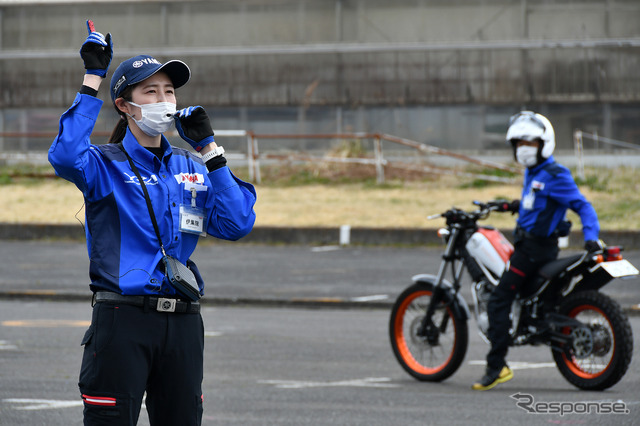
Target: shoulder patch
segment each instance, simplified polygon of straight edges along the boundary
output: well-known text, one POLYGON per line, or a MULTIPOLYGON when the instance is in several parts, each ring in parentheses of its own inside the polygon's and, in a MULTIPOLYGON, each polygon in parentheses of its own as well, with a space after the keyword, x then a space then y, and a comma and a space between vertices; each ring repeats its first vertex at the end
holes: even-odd
POLYGON ((568 169, 560 164, 556 163, 558 162, 553 162, 544 167, 545 172, 549 174, 554 177, 568 170, 568 169))
POLYGON ((171 150, 173 151, 173 155, 180 155, 178 156, 184 157, 189 160, 191 160, 199 164, 204 165, 204 162, 202 161, 202 157, 199 156, 194 154, 194 153, 183 148, 179 148, 172 145, 171 146, 171 150))
POLYGON ((126 157, 122 150, 121 150, 117 144, 109 143, 111 144, 94 145, 95 149, 99 150, 105 158, 111 161, 127 161, 126 157))
POLYGON ((191 152, 183 148, 177 147, 176 147, 172 145, 171 147, 174 155, 182 156, 195 162, 199 164, 204 165, 204 163, 202 160, 200 156, 197 156, 191 152))

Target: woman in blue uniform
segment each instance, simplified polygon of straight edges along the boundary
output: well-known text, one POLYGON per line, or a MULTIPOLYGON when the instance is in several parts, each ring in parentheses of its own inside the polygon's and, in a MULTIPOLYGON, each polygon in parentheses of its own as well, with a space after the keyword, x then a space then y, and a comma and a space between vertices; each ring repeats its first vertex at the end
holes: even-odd
POLYGON ((80 51, 86 70, 82 87, 70 108, 61 117, 58 134, 49 151, 49 160, 59 176, 74 183, 83 193, 86 209, 86 233, 90 265, 91 289, 95 295, 92 322, 83 340, 84 350, 79 385, 84 403, 84 422, 88 425, 133 425, 137 423, 144 392, 151 425, 200 425, 202 416, 202 393, 204 330, 197 299, 204 294, 204 284, 195 264, 189 259, 202 233, 226 240, 236 240, 251 232, 255 219, 254 206, 256 195, 253 186, 236 178, 227 167, 223 149, 215 143, 209 119, 203 107, 190 107, 176 111, 176 89, 190 81, 190 71, 185 63, 175 60, 163 63, 150 56, 140 55, 122 62, 111 77, 110 96, 120 117, 108 144, 92 145, 90 136, 103 103, 96 96, 110 65, 113 49, 110 33, 105 37, 94 30, 92 22, 88 20, 89 34, 80 51), (178 132, 200 155, 171 146, 163 134, 174 124, 178 132), (187 289, 170 280, 175 267, 179 270, 187 289))

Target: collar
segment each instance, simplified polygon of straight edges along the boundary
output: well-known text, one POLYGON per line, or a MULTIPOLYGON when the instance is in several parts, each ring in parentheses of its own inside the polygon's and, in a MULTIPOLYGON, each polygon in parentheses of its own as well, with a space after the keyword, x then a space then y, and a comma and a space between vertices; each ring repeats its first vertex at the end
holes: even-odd
POLYGON ((537 165, 527 169, 527 172, 534 174, 538 173, 541 170, 548 165, 554 162, 555 162, 555 160, 552 155, 551 156, 541 163, 537 165))
MULTIPOLYGON (((151 163, 154 161, 159 161, 156 156, 144 147, 140 145, 135 137, 131 132, 128 127, 122 142, 123 146, 131 158, 144 165, 151 163)), ((161 134, 161 147, 164 151, 163 160, 166 163, 172 155, 172 148, 165 136, 161 134)))

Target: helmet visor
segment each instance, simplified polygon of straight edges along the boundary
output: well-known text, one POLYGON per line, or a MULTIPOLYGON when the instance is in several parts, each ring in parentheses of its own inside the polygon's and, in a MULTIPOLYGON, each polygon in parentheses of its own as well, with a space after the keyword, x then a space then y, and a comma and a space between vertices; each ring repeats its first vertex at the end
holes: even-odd
POLYGON ((542 121, 538 118, 534 112, 530 111, 522 111, 510 117, 509 122, 509 126, 511 126, 517 122, 530 122, 537 126, 541 128, 544 133, 546 131, 546 127, 542 121))

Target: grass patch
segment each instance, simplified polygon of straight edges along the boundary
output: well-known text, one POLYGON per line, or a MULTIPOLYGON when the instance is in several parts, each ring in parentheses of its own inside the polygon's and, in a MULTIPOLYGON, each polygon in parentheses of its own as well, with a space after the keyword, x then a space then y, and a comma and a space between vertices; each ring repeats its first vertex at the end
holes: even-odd
POLYGON ((27 164, 16 164, 14 165, 4 165, 0 166, 0 185, 4 186, 19 183, 26 184, 30 183, 37 184, 43 180, 54 175, 54 171, 52 167, 47 165, 45 166, 38 166, 27 164))
POLYGON ((583 179, 577 178, 575 179, 577 184, 582 187, 586 187, 594 191, 599 191, 603 192, 609 190, 608 185, 608 179, 593 174, 588 176, 583 179))
MULTIPOLYGON (((442 219, 427 221, 426 216, 443 212, 453 206, 464 209, 473 209, 472 200, 483 201, 520 198, 521 178, 512 184, 496 183, 472 186, 473 179, 454 176, 434 176, 407 170, 403 171, 385 170, 386 184, 376 184, 375 167, 355 164, 282 164, 261 168, 262 184, 256 185, 258 200, 256 205, 257 226, 325 226, 336 227, 346 224, 356 227, 388 227, 429 228, 443 226, 442 219)), ((0 222, 21 223, 77 223, 76 216, 83 219, 83 196, 74 185, 59 178, 44 178, 52 169, 25 167, 12 169, 0 166, 0 180, 6 181, 0 189, 0 222)), ((586 172, 587 178, 580 187, 587 199, 591 201, 599 215, 602 229, 615 230, 640 230, 640 185, 635 168, 602 169, 590 168, 586 172)), ((513 228, 517 217, 509 214, 495 214, 482 223, 508 229, 513 228)), ((248 181, 248 169, 234 167, 234 174, 248 181)), ((570 212, 575 231, 580 229, 579 217, 570 212)))

